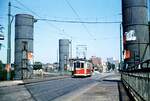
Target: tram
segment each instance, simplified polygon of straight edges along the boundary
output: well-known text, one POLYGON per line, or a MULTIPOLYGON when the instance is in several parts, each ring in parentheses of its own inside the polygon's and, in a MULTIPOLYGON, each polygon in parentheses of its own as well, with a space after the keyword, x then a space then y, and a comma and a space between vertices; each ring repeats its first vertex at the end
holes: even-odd
POLYGON ((93 75, 92 74, 92 69, 93 71, 92 66, 92 65, 88 60, 84 59, 74 59, 73 63, 73 67, 72 76, 75 77, 85 77, 93 75))

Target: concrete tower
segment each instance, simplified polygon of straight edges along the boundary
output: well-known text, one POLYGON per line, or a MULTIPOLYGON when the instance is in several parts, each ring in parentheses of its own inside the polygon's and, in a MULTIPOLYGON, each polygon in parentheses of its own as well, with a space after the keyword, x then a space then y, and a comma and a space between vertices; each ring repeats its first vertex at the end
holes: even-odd
POLYGON ((34 21, 35 21, 32 15, 24 14, 17 14, 15 17, 15 69, 16 79, 21 79, 28 78, 32 71, 31 63, 32 59, 33 51, 33 29, 34 21))
POLYGON ((148 21, 148 13, 147 0, 122 0, 122 5, 123 23, 123 33, 126 38, 124 41, 124 52, 128 55, 125 60, 125 64, 126 63, 130 66, 132 66, 138 63, 150 58, 149 45, 149 38, 148 21))
POLYGON ((66 68, 67 70, 67 67, 69 63, 69 47, 70 41, 67 39, 60 39, 59 42, 59 68, 60 72, 62 72, 63 73, 66 68))

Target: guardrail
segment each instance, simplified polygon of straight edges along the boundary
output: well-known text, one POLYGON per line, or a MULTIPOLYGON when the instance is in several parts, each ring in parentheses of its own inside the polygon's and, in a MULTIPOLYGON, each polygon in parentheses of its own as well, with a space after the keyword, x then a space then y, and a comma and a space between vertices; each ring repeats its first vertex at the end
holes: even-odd
POLYGON ((138 64, 138 65, 133 66, 125 70, 120 70, 121 75, 121 79, 128 92, 131 94, 129 95, 132 95, 136 101, 150 101, 150 59, 148 60, 147 60, 138 64))

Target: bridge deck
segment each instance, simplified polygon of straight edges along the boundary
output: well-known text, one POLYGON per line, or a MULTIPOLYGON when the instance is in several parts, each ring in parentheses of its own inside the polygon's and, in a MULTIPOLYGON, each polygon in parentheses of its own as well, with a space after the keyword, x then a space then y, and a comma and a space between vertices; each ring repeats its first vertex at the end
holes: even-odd
POLYGON ((110 75, 104 76, 100 78, 98 78, 94 80, 94 78, 87 78, 83 79, 77 78, 70 78, 51 80, 50 81, 46 79, 42 80, 45 82, 35 80, 33 83, 33 81, 31 82, 27 81, 21 85, 17 86, 12 86, 8 85, 8 87, 4 87, 2 84, 0 87, 0 93, 1 101, 10 101, 11 98, 11 101, 21 101, 27 99, 25 100, 36 101, 50 101, 48 100, 56 94, 57 95, 61 94, 58 97, 59 100, 55 99, 53 100, 58 101, 130 101, 130 99, 127 94, 120 80, 120 75, 118 74, 112 74, 110 75), (66 96, 67 94, 62 93, 64 92, 68 89, 74 89, 71 87, 75 87, 75 84, 79 89, 82 84, 86 84, 85 85, 83 89, 85 91, 82 91, 82 89, 78 90, 74 90, 77 92, 75 94, 73 91, 72 95, 66 96), (87 83, 89 83, 89 84, 89 86, 86 86, 87 83), (65 97, 62 96, 60 96, 64 94, 65 97), (88 82, 94 82, 92 83, 90 83, 88 82))
POLYGON ((131 101, 128 95, 123 86, 123 85, 120 80, 120 76, 118 75, 113 75, 105 78, 101 81, 95 86, 90 89, 81 95, 79 96, 75 99, 72 101, 131 101))

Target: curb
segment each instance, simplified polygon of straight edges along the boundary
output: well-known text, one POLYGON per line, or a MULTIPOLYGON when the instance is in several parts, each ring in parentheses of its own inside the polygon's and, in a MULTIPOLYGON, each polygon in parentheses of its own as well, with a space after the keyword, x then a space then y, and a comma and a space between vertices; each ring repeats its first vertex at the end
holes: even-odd
MULTIPOLYGON (((19 83, 18 85, 24 85, 33 83, 44 82, 52 80, 62 79, 67 78, 69 78, 69 76, 66 76, 62 77, 53 77, 45 79, 35 80, 37 81, 30 81, 32 82, 28 81, 30 82, 26 81, 23 81, 23 83, 19 83)), ((32 79, 31 78, 31 80, 32 80, 32 79)))
POLYGON ((30 81, 26 81, 25 79, 25 81, 21 80, 7 81, 4 81, 0 82, 1 84, 0 83, 0 88, 5 87, 7 87, 19 85, 24 85, 33 83, 44 82, 52 80, 63 79, 71 77, 69 76, 65 76, 61 77, 59 76, 57 77, 52 77, 41 79, 30 79, 30 81), (12 83, 12 84, 11 85, 11 83, 12 83))

